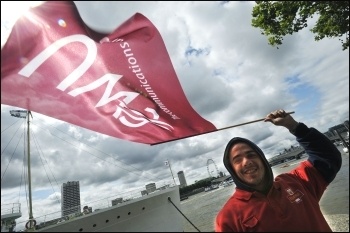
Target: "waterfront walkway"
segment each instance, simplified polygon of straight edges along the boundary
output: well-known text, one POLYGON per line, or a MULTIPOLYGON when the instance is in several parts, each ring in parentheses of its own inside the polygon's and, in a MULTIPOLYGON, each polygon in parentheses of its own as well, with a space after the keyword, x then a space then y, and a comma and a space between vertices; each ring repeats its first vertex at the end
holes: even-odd
POLYGON ((342 156, 343 160, 342 167, 335 179, 329 186, 325 192, 320 202, 321 209, 324 215, 330 226, 334 232, 349 232, 349 153, 344 153, 343 151, 342 156))

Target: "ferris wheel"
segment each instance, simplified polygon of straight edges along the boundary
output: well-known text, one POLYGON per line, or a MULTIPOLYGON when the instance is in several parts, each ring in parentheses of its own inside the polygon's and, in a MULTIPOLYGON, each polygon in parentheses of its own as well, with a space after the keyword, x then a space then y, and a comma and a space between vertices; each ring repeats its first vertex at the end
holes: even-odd
POLYGON ((219 177, 219 172, 217 167, 215 163, 212 159, 208 159, 207 162, 207 170, 210 178, 211 177, 219 177), (216 171, 216 174, 213 173, 216 171))

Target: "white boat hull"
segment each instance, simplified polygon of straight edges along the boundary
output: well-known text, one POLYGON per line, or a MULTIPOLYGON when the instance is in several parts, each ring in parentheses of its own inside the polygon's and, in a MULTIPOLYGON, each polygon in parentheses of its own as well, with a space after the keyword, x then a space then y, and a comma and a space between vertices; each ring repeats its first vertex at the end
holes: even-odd
POLYGON ((179 186, 169 188, 155 192, 148 195, 107 208, 79 217, 60 223, 39 229, 36 231, 51 232, 89 232, 93 231, 108 232, 183 232, 182 216, 172 203, 174 203, 178 209, 181 209, 179 190, 179 186), (170 196, 171 202, 168 199, 170 196))

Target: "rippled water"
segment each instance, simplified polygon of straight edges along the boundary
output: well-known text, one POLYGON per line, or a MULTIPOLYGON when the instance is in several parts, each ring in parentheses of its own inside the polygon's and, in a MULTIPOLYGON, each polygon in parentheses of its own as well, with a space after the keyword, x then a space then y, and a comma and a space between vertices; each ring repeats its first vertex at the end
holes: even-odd
POLYGON ((183 219, 185 232, 198 232, 197 227, 201 232, 206 231, 214 231, 214 220, 218 212, 222 207, 227 200, 232 194, 235 186, 231 185, 232 186, 223 187, 208 192, 204 192, 191 196, 186 200, 181 202, 181 209, 187 218, 192 222, 194 226, 191 225, 185 218, 183 219))

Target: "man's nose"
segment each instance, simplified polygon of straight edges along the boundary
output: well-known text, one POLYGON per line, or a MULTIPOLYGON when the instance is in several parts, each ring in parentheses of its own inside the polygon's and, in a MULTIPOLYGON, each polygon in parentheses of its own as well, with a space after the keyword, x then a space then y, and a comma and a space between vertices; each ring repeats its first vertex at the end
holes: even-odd
POLYGON ((252 160, 250 158, 246 157, 244 157, 243 160, 243 165, 246 166, 252 164, 252 160))

